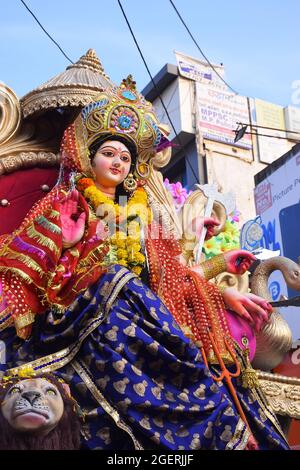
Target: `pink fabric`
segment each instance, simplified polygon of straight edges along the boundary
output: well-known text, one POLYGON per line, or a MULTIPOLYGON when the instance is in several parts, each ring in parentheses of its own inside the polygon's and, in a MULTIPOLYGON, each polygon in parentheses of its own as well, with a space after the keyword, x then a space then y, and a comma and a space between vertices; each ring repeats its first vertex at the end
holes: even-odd
POLYGON ((254 331, 248 322, 230 310, 226 310, 226 315, 231 334, 235 340, 239 345, 243 349, 245 349, 245 345, 243 345, 242 340, 243 337, 247 337, 248 341, 248 346, 250 351, 249 356, 251 362, 254 357, 256 349, 256 337, 254 331))

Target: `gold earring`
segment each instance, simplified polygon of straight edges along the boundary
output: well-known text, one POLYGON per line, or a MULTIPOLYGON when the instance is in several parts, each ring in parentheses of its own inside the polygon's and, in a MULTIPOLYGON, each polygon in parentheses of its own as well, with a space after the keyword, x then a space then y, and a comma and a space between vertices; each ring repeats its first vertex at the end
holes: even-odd
POLYGON ((128 192, 132 192, 136 190, 137 188, 137 182, 134 178, 132 173, 129 173, 127 177, 125 179, 123 183, 123 185, 124 189, 128 192))

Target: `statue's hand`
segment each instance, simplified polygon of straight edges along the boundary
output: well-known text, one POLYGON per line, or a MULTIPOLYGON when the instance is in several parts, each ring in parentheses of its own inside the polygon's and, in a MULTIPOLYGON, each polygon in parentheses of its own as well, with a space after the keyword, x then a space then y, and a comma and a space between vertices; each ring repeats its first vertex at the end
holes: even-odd
POLYGON ((216 226, 220 225, 220 222, 216 219, 212 217, 195 217, 189 225, 188 228, 188 232, 193 234, 194 235, 198 238, 200 238, 202 231, 204 227, 208 230, 207 231, 205 238, 206 240, 211 238, 215 235, 214 230, 216 226))
POLYGON ((62 202, 60 206, 60 215, 62 228, 63 246, 64 248, 68 248, 73 246, 80 241, 84 233, 86 216, 85 212, 78 214, 78 202, 79 194, 77 190, 73 190, 62 202))
POLYGON ((227 272, 235 274, 244 274, 249 268, 256 259, 254 255, 249 252, 245 250, 231 250, 223 253, 226 264, 226 268, 227 272))
POLYGON ((247 321, 254 328, 256 332, 259 332, 266 322, 267 323, 269 320, 269 316, 272 311, 272 306, 264 299, 251 293, 242 294, 233 288, 227 288, 223 293, 223 298, 226 306, 247 321))

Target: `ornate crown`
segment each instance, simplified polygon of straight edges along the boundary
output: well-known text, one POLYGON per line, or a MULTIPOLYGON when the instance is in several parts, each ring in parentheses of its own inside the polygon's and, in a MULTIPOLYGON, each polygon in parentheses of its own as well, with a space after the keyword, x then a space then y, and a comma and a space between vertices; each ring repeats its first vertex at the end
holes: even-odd
POLYGON ((76 168, 87 173, 91 173, 90 166, 89 154, 87 150, 92 144, 104 137, 109 135, 122 137, 135 146, 138 155, 137 164, 140 166, 151 161, 151 158, 155 156, 157 149, 161 142, 166 140, 166 136, 157 119, 151 103, 146 100, 136 89, 136 83, 130 74, 126 79, 124 79, 119 87, 114 87, 104 92, 100 93, 95 102, 91 103, 84 108, 72 126, 68 128, 65 134, 62 146, 62 152, 66 151, 70 155, 64 157, 65 164, 70 167, 71 160, 73 159, 73 164, 76 154, 80 159, 80 166, 76 161, 76 168), (75 137, 77 148, 77 152, 70 154, 70 142, 75 137))

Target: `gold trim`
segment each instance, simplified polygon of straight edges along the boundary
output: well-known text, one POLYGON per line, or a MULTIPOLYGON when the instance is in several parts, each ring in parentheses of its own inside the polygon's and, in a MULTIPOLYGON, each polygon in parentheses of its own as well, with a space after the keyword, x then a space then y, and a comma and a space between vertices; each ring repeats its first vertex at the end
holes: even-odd
POLYGON ((52 209, 48 217, 51 218, 56 218, 60 217, 60 212, 56 210, 52 209))
POLYGON ((80 273, 81 273, 81 270, 90 264, 91 264, 91 260, 94 264, 98 264, 103 262, 97 258, 97 256, 103 249, 103 244, 101 244, 96 247, 84 258, 80 260, 76 268, 75 272, 80 273))
POLYGON ((36 223, 44 228, 44 229, 49 230, 49 231, 58 235, 60 235, 62 232, 60 227, 54 223, 48 220, 44 215, 40 215, 35 219, 36 223))
POLYGON ((116 286, 117 283, 123 275, 128 272, 128 269, 126 268, 121 268, 114 276, 106 293, 106 297, 103 298, 103 303, 105 304, 108 300, 113 291, 113 290, 116 286))
POLYGON ((300 379, 295 377, 288 377, 259 371, 258 374, 260 387, 275 414, 286 416, 296 419, 300 419, 300 379))
POLYGON ((300 378, 296 377, 291 377, 278 374, 274 373, 269 373, 258 370, 257 369, 257 373, 259 380, 261 380, 273 382, 278 382, 284 384, 300 386, 300 378))
POLYGON ((36 271, 41 277, 46 274, 45 273, 38 263, 33 259, 29 256, 22 253, 17 252, 8 246, 7 247, 7 248, 11 254, 11 256, 8 252, 8 256, 12 259, 15 259, 20 261, 26 265, 26 266, 34 271, 36 271))
POLYGON ((60 252, 59 248, 56 246, 55 242, 35 229, 33 223, 27 228, 26 232, 29 238, 33 238, 34 239, 42 245, 46 247, 50 250, 55 252, 54 253, 58 256, 59 256, 60 252))
MULTIPOLYGON (((103 317, 90 320, 90 323, 94 323, 88 327, 86 331, 79 340, 72 344, 72 345, 57 352, 37 359, 25 364, 27 366, 33 369, 37 369, 41 372, 45 373, 52 372, 64 366, 70 362, 75 356, 79 350, 84 339, 100 325, 105 318, 103 314, 103 317), (48 364, 52 362, 54 364, 48 364)), ((19 371, 24 365, 7 370, 7 375, 18 375, 19 371)))
POLYGON ((34 322, 35 318, 35 314, 30 310, 30 311, 23 315, 17 316, 19 317, 14 318, 14 322, 17 330, 19 330, 34 322))
POLYGON ((21 152, 17 155, 9 154, 11 155, 2 156, 0 159, 0 176, 3 175, 12 173, 18 170, 33 168, 40 166, 44 168, 51 167, 59 167, 60 161, 60 155, 52 152, 45 151, 43 152, 21 152))
POLYGON ((12 317, 10 308, 8 305, 0 314, 0 331, 2 331, 13 324, 13 317, 12 317), (8 316, 8 318, 4 321, 3 321, 6 316, 8 316))
POLYGON ((288 445, 287 439, 283 431, 280 426, 275 414, 274 415, 272 411, 269 403, 267 398, 264 394, 260 386, 259 386, 255 389, 251 389, 251 393, 255 396, 254 397, 258 402, 260 407, 261 407, 268 418, 272 423, 278 432, 288 445))
MULTIPOLYGON (((128 272, 128 274, 124 275, 124 278, 119 281, 117 286, 116 287, 115 285, 116 289, 113 293, 110 293, 110 297, 108 301, 107 299, 105 310, 105 314, 107 315, 110 310, 110 309, 116 298, 124 286, 129 280, 138 277, 133 273, 128 272)), ((112 283, 114 280, 113 278, 112 283)))
MULTIPOLYGON (((259 382, 259 385, 255 388, 248 389, 250 395, 252 394, 253 398, 257 401, 259 405, 264 412, 267 417, 271 422, 277 431, 285 441, 287 444, 287 440, 282 430, 276 416, 273 412, 270 404, 267 397, 264 393, 259 382)), ((241 364, 245 367, 247 366, 242 350, 236 341, 233 341, 241 364)))
POLYGON ((128 425, 121 419, 119 413, 113 407, 105 398, 78 361, 73 360, 71 365, 84 382, 87 387, 90 391, 96 400, 107 414, 113 419, 115 423, 118 427, 126 432, 131 438, 134 444, 135 450, 143 450, 143 448, 139 441, 136 439, 132 431, 128 425))
POLYGON ((26 281, 31 284, 32 284, 36 285, 35 281, 27 274, 25 273, 21 270, 17 268, 11 267, 1 266, 0 264, 0 271, 6 273, 14 273, 19 276, 26 281))
POLYGON ((237 450, 244 450, 247 444, 251 434, 250 433, 247 427, 242 419, 240 418, 236 427, 234 435, 226 446, 225 450, 237 450), (241 441, 240 444, 236 445, 239 440, 241 441))

